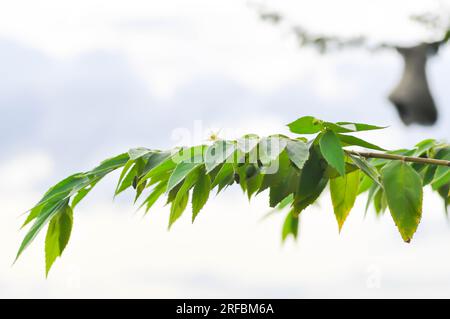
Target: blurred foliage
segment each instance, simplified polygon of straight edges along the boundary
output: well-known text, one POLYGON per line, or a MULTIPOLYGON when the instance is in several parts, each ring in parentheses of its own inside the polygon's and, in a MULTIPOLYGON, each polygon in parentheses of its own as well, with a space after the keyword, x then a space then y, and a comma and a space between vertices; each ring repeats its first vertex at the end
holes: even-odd
MULTIPOLYGON (((336 35, 315 33, 298 23, 290 21, 286 16, 276 10, 267 8, 267 7, 258 3, 250 4, 255 8, 261 20, 276 25, 285 25, 296 37, 298 42, 301 47, 310 47, 315 49, 321 53, 350 48, 363 48, 371 51, 375 51, 388 48, 395 48, 400 46, 399 44, 383 42, 374 42, 362 35, 358 35, 351 37, 344 37, 336 35)), ((429 42, 424 41, 424 43, 431 43, 439 46, 447 43, 450 38, 450 11, 447 7, 447 10, 442 9, 437 12, 428 12, 411 15, 410 19, 415 22, 420 24, 434 32, 437 40, 433 40, 429 42)))

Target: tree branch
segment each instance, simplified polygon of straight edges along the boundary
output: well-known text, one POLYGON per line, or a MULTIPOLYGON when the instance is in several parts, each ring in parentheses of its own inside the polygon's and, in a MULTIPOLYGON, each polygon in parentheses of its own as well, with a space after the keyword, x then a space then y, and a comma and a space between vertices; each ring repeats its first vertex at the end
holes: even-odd
POLYGON ((393 160, 399 160, 407 162, 411 162, 425 164, 437 165, 442 166, 446 166, 450 167, 450 161, 437 159, 417 157, 406 156, 391 154, 382 153, 366 152, 362 152, 350 150, 345 150, 346 153, 362 157, 369 158, 377 158, 393 160))

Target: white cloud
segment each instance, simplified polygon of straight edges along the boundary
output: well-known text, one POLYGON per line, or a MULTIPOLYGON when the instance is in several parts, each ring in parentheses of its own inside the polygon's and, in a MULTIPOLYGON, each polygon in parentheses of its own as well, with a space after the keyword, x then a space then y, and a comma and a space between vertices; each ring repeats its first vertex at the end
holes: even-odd
POLYGON ((50 176, 53 168, 53 163, 47 154, 43 152, 30 150, 30 152, 11 157, 1 164, 0 169, 0 174, 3 178, 0 179, 0 192, 3 194, 8 194, 8 196, 19 191, 29 191, 35 188, 37 183, 50 176))
MULTIPOLYGON (((153 2, 137 0, 129 1, 125 7, 122 1, 71 1, 62 3, 54 0, 36 1, 21 0, 2 4, 0 12, 0 35, 25 43, 56 57, 65 59, 81 53, 98 49, 117 50, 126 54, 140 74, 151 86, 155 94, 161 97, 167 97, 194 76, 207 72, 216 72, 231 76, 249 87, 263 91, 271 90, 308 71, 319 58, 314 54, 308 53, 299 54, 294 38, 286 31, 259 21, 253 8, 245 1, 238 0, 218 1, 199 0, 193 1, 176 0, 153 2)), ((384 0, 373 3, 354 0, 334 1, 326 0, 304 3, 285 1, 267 1, 270 6, 285 12, 292 20, 319 32, 328 32, 340 34, 353 34, 355 29, 376 39, 416 41, 426 38, 427 31, 407 20, 410 14, 436 5, 431 2, 417 0, 405 2, 384 0)))

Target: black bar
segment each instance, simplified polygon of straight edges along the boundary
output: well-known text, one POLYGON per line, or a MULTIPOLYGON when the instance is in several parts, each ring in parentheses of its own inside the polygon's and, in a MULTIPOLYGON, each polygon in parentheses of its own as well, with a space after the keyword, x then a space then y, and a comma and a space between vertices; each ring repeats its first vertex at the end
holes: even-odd
POLYGON ((105 317, 105 314, 110 314, 117 318, 233 318, 307 318, 321 317, 327 313, 338 315, 355 314, 385 318, 387 313, 391 316, 396 313, 403 318, 410 315, 416 315, 421 311, 438 311, 440 306, 443 311, 447 311, 450 305, 449 300, 315 300, 271 299, 194 299, 184 300, 180 299, 164 300, 57 300, 44 299, 46 300, 0 300, 0 306, 4 312, 9 306, 12 310, 11 314, 28 312, 43 315, 55 315, 62 318, 68 315, 83 319, 94 314, 105 317), (364 309, 363 313, 358 309, 364 309))

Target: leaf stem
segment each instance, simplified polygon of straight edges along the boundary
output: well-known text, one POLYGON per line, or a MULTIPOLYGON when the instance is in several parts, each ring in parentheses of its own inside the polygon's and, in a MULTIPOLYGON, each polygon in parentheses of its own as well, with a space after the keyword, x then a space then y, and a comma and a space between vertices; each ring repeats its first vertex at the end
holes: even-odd
POLYGON ((366 158, 378 158, 392 160, 399 160, 407 162, 411 162, 425 164, 444 166, 450 167, 450 161, 430 158, 415 157, 383 153, 366 152, 362 152, 350 150, 345 150, 346 153, 366 158))

